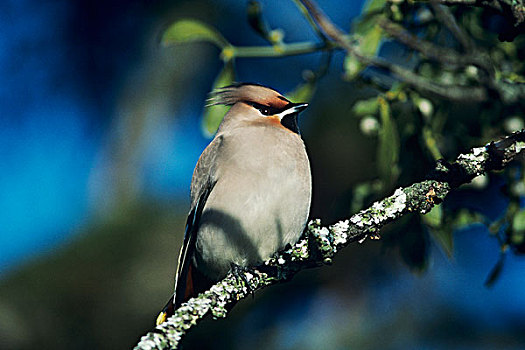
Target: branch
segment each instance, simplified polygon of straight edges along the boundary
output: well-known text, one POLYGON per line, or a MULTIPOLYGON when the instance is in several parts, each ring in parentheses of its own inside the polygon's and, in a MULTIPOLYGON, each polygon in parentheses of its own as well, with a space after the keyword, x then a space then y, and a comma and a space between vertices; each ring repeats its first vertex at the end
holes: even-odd
POLYGON ((247 58, 254 57, 279 57, 299 55, 329 50, 333 48, 329 42, 318 43, 306 42, 299 42, 297 43, 291 43, 279 45, 267 46, 232 46, 225 49, 226 50, 232 50, 231 54, 237 57, 247 58))
POLYGON ((443 5, 439 5, 436 1, 432 1, 431 6, 435 12, 436 16, 450 31, 458 41, 463 47, 466 52, 473 53, 475 46, 472 40, 468 35, 458 24, 455 18, 452 14, 448 8, 443 5))
POLYGON ((387 33, 399 42, 412 49, 421 53, 421 54, 434 61, 452 66, 460 66, 465 67, 469 65, 474 65, 487 71, 492 72, 493 70, 488 60, 484 55, 473 53, 473 49, 466 53, 461 54, 450 48, 446 48, 438 46, 428 41, 422 39, 406 30, 405 28, 400 25, 383 18, 379 20, 379 26, 387 33))
POLYGON ((510 18, 514 21, 514 26, 517 26, 525 22, 525 4, 523 0, 415 0, 421 2, 430 2, 437 3, 449 6, 456 5, 472 6, 488 8, 498 11, 504 15, 510 18))
POLYGON ((312 17, 324 33, 339 46, 355 57, 361 63, 365 65, 372 65, 386 70, 394 74, 403 82, 421 91, 437 95, 450 100, 481 102, 487 100, 487 93, 484 88, 455 85, 450 85, 437 83, 419 75, 410 70, 390 62, 379 57, 375 57, 364 55, 359 49, 357 45, 351 43, 348 36, 338 28, 331 21, 317 5, 312 0, 300 0, 310 13, 312 17))
POLYGON ((501 170, 525 149, 525 129, 496 142, 491 142, 484 146, 472 149, 469 153, 460 154, 453 163, 440 162, 426 180, 396 190, 393 195, 377 202, 367 209, 363 210, 349 218, 328 227, 322 227, 319 219, 310 221, 302 239, 291 248, 282 252, 251 271, 242 273, 243 278, 237 278, 230 273, 210 289, 185 303, 165 322, 141 338, 135 349, 173 349, 178 347, 184 335, 202 319, 210 314, 215 318, 226 317, 227 309, 250 294, 267 286, 288 280, 301 269, 321 266, 330 263, 337 252, 352 242, 362 242, 368 237, 377 239, 379 230, 387 224, 411 212, 428 213, 434 205, 439 204, 452 189, 469 182, 475 177, 493 170, 501 170))
MULTIPOLYGON (((492 79, 487 82, 488 86, 466 86, 454 84, 441 84, 417 74, 410 70, 381 58, 364 55, 356 44, 351 43, 348 36, 336 26, 312 0, 300 0, 323 32, 336 44, 349 54, 354 56, 359 62, 365 65, 370 65, 387 70, 396 76, 401 81, 422 92, 433 94, 452 101, 473 102, 484 102, 490 100, 492 92, 497 92, 502 101, 507 104, 520 103, 525 97, 525 84, 509 82, 498 80, 493 76, 493 69, 490 64, 481 62, 488 58, 484 55, 471 51, 470 55, 476 54, 481 55, 473 63, 487 70, 492 79)), ((437 52, 425 52, 430 48, 421 41, 412 43, 412 47, 424 54, 435 55, 437 52)), ((397 35, 401 42, 405 41, 405 33, 397 32, 397 35)), ((447 21, 447 12, 442 10, 443 20, 447 21)), ((389 27, 391 34, 395 32, 397 28, 389 27)), ((472 59, 467 54, 464 59, 472 59)))

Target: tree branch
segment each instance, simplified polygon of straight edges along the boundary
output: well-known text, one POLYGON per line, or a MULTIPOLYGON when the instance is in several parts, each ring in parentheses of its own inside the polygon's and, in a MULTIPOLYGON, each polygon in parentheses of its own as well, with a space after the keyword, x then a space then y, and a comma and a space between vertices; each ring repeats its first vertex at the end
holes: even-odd
POLYGON ((428 41, 426 41, 411 33, 400 25, 383 18, 379 20, 379 26, 387 33, 399 42, 412 49, 420 53, 430 59, 437 62, 451 66, 458 67, 465 67, 469 65, 474 65, 488 72, 493 72, 493 68, 490 64, 488 59, 484 55, 476 54, 471 49, 468 53, 461 54, 451 48, 446 48, 438 46, 428 41))
POLYGON ((310 221, 302 239, 292 247, 280 253, 252 271, 242 273, 245 278, 237 278, 230 273, 208 291, 185 303, 165 322, 141 338, 135 349, 170 349, 177 348, 185 334, 203 318, 210 314, 215 318, 226 317, 228 307, 255 291, 276 283, 288 280, 301 269, 315 267, 330 263, 337 252, 352 242, 361 242, 367 238, 378 238, 378 232, 385 225, 411 212, 428 213, 433 206, 441 202, 452 189, 469 182, 475 177, 493 170, 501 170, 525 149, 525 129, 503 139, 474 149, 467 153, 459 155, 453 163, 439 162, 427 179, 404 188, 398 188, 391 196, 376 202, 370 207, 329 227, 322 227, 319 219, 310 221))
POLYGON ((504 15, 513 19, 515 27, 525 22, 525 4, 523 0, 415 0, 421 2, 430 2, 437 3, 449 6, 454 5, 474 6, 481 7, 490 8, 496 10, 500 12, 504 15))
POLYGON ((300 0, 308 10, 323 32, 339 46, 355 57, 361 63, 365 65, 372 65, 386 70, 394 74, 403 82, 421 91, 437 95, 450 100, 454 100, 478 102, 487 100, 487 92, 481 87, 475 87, 455 85, 450 85, 437 83, 419 75, 410 70, 387 61, 379 57, 368 56, 361 53, 357 46, 349 41, 349 37, 336 26, 331 21, 317 5, 312 0, 300 0))
POLYGON ((443 23, 450 31, 458 41, 463 47, 466 52, 473 54, 475 46, 472 40, 468 35, 458 24, 455 18, 447 7, 439 4, 435 1, 431 1, 431 5, 439 21, 443 23))
MULTIPOLYGON (((475 102, 484 102, 491 98, 491 93, 497 92, 502 101, 507 104, 520 103, 521 100, 525 98, 525 84, 519 83, 507 82, 500 79, 496 79, 493 74, 493 68, 487 63, 480 62, 480 60, 488 59, 486 55, 474 52, 469 53, 480 55, 480 58, 476 59, 479 66, 487 70, 491 78, 486 85, 472 86, 466 86, 455 84, 443 84, 435 82, 401 66, 392 63, 380 57, 374 57, 365 55, 361 52, 356 44, 350 42, 349 37, 336 26, 312 0, 300 0, 323 32, 335 43, 349 54, 354 56, 359 62, 365 65, 370 65, 387 70, 393 74, 401 81, 422 92, 433 94, 452 101, 475 102)), ((412 44, 414 48, 418 45, 418 49, 425 49, 422 42, 412 44)), ((419 51, 424 54, 435 54, 435 52, 431 52, 419 51)), ((398 33, 398 37, 403 37, 403 33, 398 33)), ((446 12, 441 13, 446 17, 446 12)), ((390 28, 393 33, 395 28, 390 28)))

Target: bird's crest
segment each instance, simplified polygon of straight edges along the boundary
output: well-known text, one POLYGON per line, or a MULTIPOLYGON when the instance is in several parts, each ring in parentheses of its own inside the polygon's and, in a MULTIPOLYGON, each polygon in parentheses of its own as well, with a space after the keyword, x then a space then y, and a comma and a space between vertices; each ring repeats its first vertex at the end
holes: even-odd
POLYGON ((291 102, 276 91, 268 87, 254 83, 236 83, 234 84, 217 89, 211 92, 206 104, 206 106, 225 105, 231 106, 238 102, 252 102, 270 106, 282 107, 291 102))

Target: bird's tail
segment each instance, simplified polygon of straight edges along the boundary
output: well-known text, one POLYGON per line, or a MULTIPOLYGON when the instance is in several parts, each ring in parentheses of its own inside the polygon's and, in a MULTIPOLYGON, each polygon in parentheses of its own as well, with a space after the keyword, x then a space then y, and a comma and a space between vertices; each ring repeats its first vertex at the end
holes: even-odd
POLYGON ((166 321, 166 319, 174 314, 175 306, 174 308, 173 297, 168 300, 168 301, 162 310, 157 317, 156 322, 157 326, 161 324, 166 321))
POLYGON ((160 325, 168 318, 173 315, 175 310, 184 302, 207 290, 212 286, 214 282, 201 273, 190 263, 186 272, 177 278, 176 289, 175 293, 172 298, 170 298, 158 316, 156 321, 156 325, 160 325))

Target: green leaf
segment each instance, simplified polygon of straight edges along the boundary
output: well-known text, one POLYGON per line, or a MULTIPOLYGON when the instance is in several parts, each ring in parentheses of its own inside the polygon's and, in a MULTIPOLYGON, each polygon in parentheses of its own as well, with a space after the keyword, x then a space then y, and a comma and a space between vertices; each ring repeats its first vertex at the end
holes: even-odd
POLYGON ((358 75, 365 67, 363 64, 361 64, 354 54, 350 53, 345 57, 343 65, 345 73, 344 74, 344 78, 349 81, 355 79, 358 75))
POLYGON ((374 115, 378 111, 379 107, 379 103, 377 97, 373 97, 373 98, 362 100, 357 101, 353 107, 353 111, 357 116, 374 115))
POLYGON ((522 209, 516 213, 513 219, 512 226, 513 230, 519 232, 525 231, 525 209, 522 209))
MULTIPOLYGON (((230 107, 222 105, 216 105, 212 106, 207 106, 205 109, 202 122, 202 127, 204 135, 208 137, 212 137, 217 130, 224 116, 230 107)), ((223 68, 216 78, 213 84, 212 91, 219 88, 230 85, 234 82, 235 78, 234 62, 235 61, 231 60, 226 62, 223 68)))
POLYGON ((448 257, 452 257, 454 249, 453 236, 453 230, 449 229, 439 229, 435 228, 429 230, 434 241, 438 243, 438 244, 448 257))
MULTIPOLYGON (((373 56, 375 55, 383 37, 383 31, 378 24, 379 17, 382 16, 382 10, 386 4, 386 0, 369 0, 364 6, 360 17, 352 23, 352 28, 353 38, 359 42, 359 52, 367 56, 373 56)), ((351 53, 345 57, 344 65, 345 73, 345 79, 350 80, 354 79, 366 66, 359 62, 359 60, 351 53)))
POLYGON ((214 28, 202 22, 191 19, 182 19, 170 25, 168 29, 164 33, 161 41, 163 45, 167 46, 180 44, 190 42, 208 42, 213 44, 222 49, 230 45, 226 39, 214 28))
POLYGON ((363 7, 362 14, 368 14, 381 11, 385 6, 386 4, 386 0, 367 0, 363 7))
MULTIPOLYGON (((375 24, 375 25, 361 35, 356 35, 356 37, 359 41, 360 45, 359 44, 360 52, 368 56, 372 56, 376 54, 378 48, 381 40, 383 32, 379 25, 375 24)), ((376 18, 374 18, 374 22, 376 22, 376 18)))
POLYGON ((469 226, 473 224, 478 224, 484 222, 482 215, 478 213, 465 209, 461 209, 459 212, 455 213, 453 224, 454 229, 459 230, 469 226))
POLYGON ((293 90, 286 94, 286 98, 293 102, 299 103, 306 102, 310 101, 315 91, 316 87, 316 84, 313 80, 308 82, 304 82, 296 86, 293 90))
POLYGON ((399 153, 399 138, 395 122, 391 116, 390 108, 388 103, 383 97, 378 97, 379 111, 381 122, 381 128, 379 132, 379 143, 377 159, 378 159, 378 167, 380 178, 387 187, 391 186, 395 181, 399 173, 398 165, 399 153))
POLYGON ((386 0, 368 0, 364 6, 361 14, 357 21, 353 22, 352 27, 352 33, 354 33, 355 37, 360 43, 359 47, 361 52, 366 55, 375 55, 383 35, 383 31, 378 23, 383 14, 383 10, 386 4, 386 0))
POLYGON ((511 243, 516 246, 523 245, 525 242, 525 208, 517 212, 514 216, 512 220, 512 226, 511 234, 510 239, 511 237, 511 243))
POLYGON ((447 255, 447 256, 451 257, 453 252, 453 230, 449 227, 443 227, 443 213, 442 204, 435 206, 431 211, 424 215, 421 214, 422 222, 429 227, 430 234, 434 240, 442 249, 447 255))
POLYGON ((436 161, 439 159, 443 158, 437 144, 437 141, 432 130, 428 127, 426 125, 423 129, 422 136, 427 149, 431 154, 436 161))
POLYGON ((422 219, 425 224, 431 227, 436 228, 441 226, 443 221, 443 212, 441 204, 439 205, 434 206, 431 211, 424 215, 422 215, 422 219))

